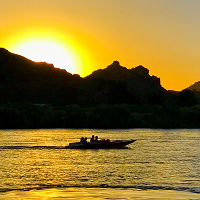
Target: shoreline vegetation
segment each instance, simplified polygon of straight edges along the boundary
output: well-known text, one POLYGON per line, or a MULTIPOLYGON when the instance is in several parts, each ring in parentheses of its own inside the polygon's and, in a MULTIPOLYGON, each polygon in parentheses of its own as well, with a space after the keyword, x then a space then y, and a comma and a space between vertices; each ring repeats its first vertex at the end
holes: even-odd
POLYGON ((23 103, 16 103, 6 102, 6 104, 0 106, 0 129, 27 129, 50 128, 83 128, 106 129, 115 129, 138 128, 162 128, 166 129, 177 128, 200 128, 200 105, 196 105, 191 107, 184 107, 156 105, 129 105, 125 104, 105 105, 98 105, 94 107, 82 107, 78 105, 71 105, 63 107, 53 107, 49 105, 36 105, 25 102, 23 103))
POLYGON ((73 75, 63 70, 56 68, 51 64, 43 63, 37 63, 15 54, 11 53, 5 49, 0 48, 0 125, 0 129, 23 129, 46 128, 93 128, 110 129, 141 128, 200 128, 200 90, 196 89, 200 82, 196 83, 190 87, 179 92, 165 90, 160 83, 160 78, 149 75, 149 70, 141 65, 131 69, 121 66, 117 60, 106 68, 97 70, 87 77, 83 78, 78 75, 73 75))

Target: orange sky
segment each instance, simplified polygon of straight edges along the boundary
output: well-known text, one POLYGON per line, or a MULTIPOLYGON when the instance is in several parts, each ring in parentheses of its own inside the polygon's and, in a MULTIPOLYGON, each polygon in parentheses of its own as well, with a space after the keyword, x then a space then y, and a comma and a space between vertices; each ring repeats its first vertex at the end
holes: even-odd
POLYGON ((82 76, 86 76, 96 69, 103 68, 111 64, 113 60, 118 60, 122 66, 130 68, 142 65, 150 70, 150 74, 160 77, 162 86, 167 89, 182 90, 200 79, 199 66, 200 68, 200 58, 199 54, 200 50, 200 21, 200 1, 198 0, 72 0, 8 0, 1 2, 0 13, 0 46, 9 49, 9 42, 16 40, 28 30, 51 30, 65 39, 61 40, 68 45, 73 46, 78 55, 80 60, 76 67, 76 72, 82 76))

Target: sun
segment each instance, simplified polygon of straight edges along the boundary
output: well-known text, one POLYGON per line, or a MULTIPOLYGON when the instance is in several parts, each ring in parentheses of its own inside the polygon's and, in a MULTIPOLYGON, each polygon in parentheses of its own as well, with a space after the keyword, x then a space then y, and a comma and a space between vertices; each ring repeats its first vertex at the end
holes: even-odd
POLYGON ((9 40, 8 49, 12 52, 23 56, 31 60, 38 62, 44 62, 51 63, 57 68, 64 69, 68 72, 75 74, 82 74, 86 58, 83 50, 69 37, 64 36, 59 33, 55 31, 43 30, 29 30, 14 36, 13 38, 9 40))
POLYGON ((72 55, 65 48, 58 44, 52 41, 38 40, 36 41, 29 41, 16 47, 16 49, 14 49, 15 52, 26 57, 27 58, 37 62, 42 62, 53 63, 55 68, 65 69, 69 72, 74 74, 75 73, 75 64, 72 55))

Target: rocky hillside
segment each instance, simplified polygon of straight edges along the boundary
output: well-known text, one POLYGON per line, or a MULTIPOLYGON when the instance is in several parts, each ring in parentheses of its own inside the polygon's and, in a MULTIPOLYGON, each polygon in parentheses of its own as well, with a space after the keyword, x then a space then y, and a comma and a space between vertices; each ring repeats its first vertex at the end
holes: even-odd
POLYGON ((191 90, 200 91, 200 81, 196 82, 192 85, 185 89, 191 90))
POLYGON ((105 69, 100 69, 95 71, 90 75, 82 79, 79 75, 73 75, 64 70, 56 68, 53 65, 42 62, 34 62, 22 56, 10 52, 2 48, 0 50, 0 86, 1 98, 2 100, 19 102, 24 101, 35 103, 49 104, 62 105, 77 104, 85 106, 95 105, 104 103, 108 104, 125 103, 129 104, 138 103, 142 101, 160 101, 167 92, 160 84, 160 79, 155 76, 150 76, 147 68, 140 66, 131 69, 121 66, 118 61, 115 61, 105 69))

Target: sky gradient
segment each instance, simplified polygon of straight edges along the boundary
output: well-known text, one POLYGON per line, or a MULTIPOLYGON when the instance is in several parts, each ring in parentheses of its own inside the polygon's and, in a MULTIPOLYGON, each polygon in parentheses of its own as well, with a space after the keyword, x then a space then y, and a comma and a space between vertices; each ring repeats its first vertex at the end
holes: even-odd
POLYGON ((154 75, 161 78, 161 85, 165 88, 171 90, 181 90, 200 80, 200 37, 200 11, 200 0, 94 0, 33 0, 1 0, 0 15, 0 46, 9 49, 9 40, 13 40, 28 29, 52 30, 65 37, 65 42, 73 43, 75 48, 80 55, 91 60, 87 62, 83 60, 79 70, 75 71, 82 76, 88 75, 93 71, 100 68, 104 68, 109 65, 115 60, 119 61, 121 65, 130 68, 142 65, 150 70, 150 75, 154 75))

